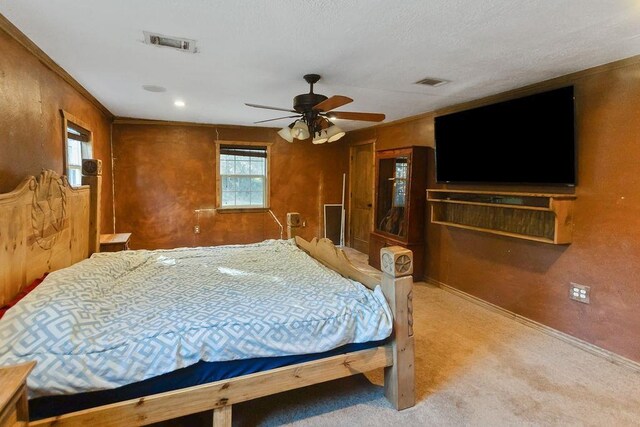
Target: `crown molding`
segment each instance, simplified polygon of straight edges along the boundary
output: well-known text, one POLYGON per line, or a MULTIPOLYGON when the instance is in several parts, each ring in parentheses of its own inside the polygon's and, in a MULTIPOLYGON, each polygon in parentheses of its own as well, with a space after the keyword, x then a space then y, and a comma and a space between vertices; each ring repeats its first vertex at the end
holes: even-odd
POLYGON ((201 127, 227 129, 261 129, 267 131, 279 130, 281 128, 237 125, 221 124, 203 123, 193 122, 177 121, 165 120, 143 119, 127 117, 116 117, 112 120, 114 125, 144 125, 167 126, 178 126, 201 127))

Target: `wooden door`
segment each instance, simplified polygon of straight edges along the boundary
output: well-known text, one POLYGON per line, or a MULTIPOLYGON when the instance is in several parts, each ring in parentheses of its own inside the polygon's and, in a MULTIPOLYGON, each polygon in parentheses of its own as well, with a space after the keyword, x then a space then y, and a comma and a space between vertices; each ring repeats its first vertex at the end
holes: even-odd
POLYGON ((369 235, 373 228, 373 216, 374 156, 374 144, 372 140, 366 143, 350 147, 350 193, 349 242, 351 247, 363 253, 367 254, 369 249, 369 235))

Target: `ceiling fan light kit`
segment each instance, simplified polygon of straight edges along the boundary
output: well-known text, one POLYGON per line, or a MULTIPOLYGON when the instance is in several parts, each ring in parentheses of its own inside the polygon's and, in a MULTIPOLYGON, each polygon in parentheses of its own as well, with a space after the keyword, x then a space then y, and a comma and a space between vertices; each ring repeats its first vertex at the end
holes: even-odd
POLYGON ((310 137, 310 133, 309 126, 302 120, 297 120, 291 130, 292 137, 297 139, 304 140, 310 137))
POLYGON ((285 140, 290 143, 292 143, 294 138, 291 132, 292 125, 289 126, 282 129, 278 131, 278 135, 285 140))
POLYGON ((329 127, 326 131, 327 135, 327 139, 329 143, 334 142, 338 140, 343 137, 346 133, 345 131, 336 125, 334 125, 329 127))
POLYGON ((250 107, 295 113, 298 115, 258 121, 254 123, 261 123, 291 118, 298 118, 292 124, 279 130, 277 134, 290 143, 294 139, 305 140, 311 137, 313 145, 337 141, 345 135, 345 131, 329 121, 329 118, 336 118, 340 119, 379 122, 385 120, 385 115, 380 113, 339 112, 333 110, 354 101, 350 97, 335 95, 329 98, 313 92, 313 85, 319 81, 321 76, 317 74, 308 74, 303 77, 311 87, 309 93, 297 95, 293 100, 293 109, 266 106, 257 104, 244 104, 250 107))
POLYGON ((322 144, 328 141, 327 130, 325 129, 323 130, 322 130, 312 139, 312 143, 315 144, 322 144))

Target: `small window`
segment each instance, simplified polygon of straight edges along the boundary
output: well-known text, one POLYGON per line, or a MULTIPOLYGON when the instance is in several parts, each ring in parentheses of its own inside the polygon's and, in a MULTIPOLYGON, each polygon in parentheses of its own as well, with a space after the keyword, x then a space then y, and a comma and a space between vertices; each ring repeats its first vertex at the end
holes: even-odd
POLYGON ((80 121, 71 115, 63 111, 63 125, 65 156, 64 155, 65 165, 65 173, 71 186, 78 186, 82 185, 82 160, 93 158, 92 141, 92 132, 80 121))
POLYGON ((268 179, 270 146, 263 143, 217 143, 216 149, 217 155, 217 178, 218 188, 217 192, 218 198, 217 207, 224 209, 252 209, 269 207, 269 184, 268 179))

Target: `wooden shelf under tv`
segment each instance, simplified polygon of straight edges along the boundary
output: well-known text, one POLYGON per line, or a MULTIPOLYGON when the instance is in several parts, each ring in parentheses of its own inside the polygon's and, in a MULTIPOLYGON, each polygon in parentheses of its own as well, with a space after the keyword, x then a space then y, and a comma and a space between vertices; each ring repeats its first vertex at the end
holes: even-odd
POLYGON ((568 244, 572 242, 573 219, 573 207, 576 196, 569 194, 554 194, 538 193, 435 189, 428 189, 427 199, 431 206, 431 223, 439 224, 552 244, 568 244))

